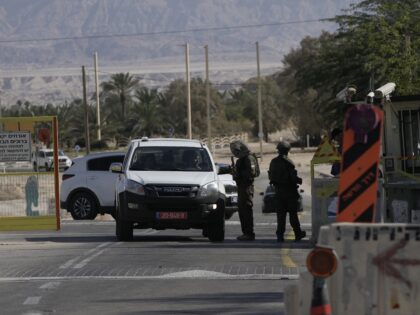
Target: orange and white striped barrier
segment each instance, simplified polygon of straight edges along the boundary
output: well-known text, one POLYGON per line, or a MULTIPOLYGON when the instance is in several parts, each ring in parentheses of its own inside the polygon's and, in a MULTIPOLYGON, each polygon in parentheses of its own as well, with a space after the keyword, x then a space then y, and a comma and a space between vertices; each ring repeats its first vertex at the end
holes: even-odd
POLYGON ((343 147, 338 195, 338 207, 337 222, 373 222, 375 218, 378 184, 378 178, 382 132, 383 114, 382 110, 369 104, 358 104, 347 110, 343 140, 343 147))

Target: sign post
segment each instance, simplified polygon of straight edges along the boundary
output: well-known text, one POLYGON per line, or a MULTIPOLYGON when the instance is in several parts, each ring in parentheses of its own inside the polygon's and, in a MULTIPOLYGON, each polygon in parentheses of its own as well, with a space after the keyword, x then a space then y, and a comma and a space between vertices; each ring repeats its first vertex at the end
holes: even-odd
POLYGON ((14 131, 12 132, 0 132, 0 162, 8 162, 27 161, 31 161, 31 136, 30 132, 20 132, 14 131))

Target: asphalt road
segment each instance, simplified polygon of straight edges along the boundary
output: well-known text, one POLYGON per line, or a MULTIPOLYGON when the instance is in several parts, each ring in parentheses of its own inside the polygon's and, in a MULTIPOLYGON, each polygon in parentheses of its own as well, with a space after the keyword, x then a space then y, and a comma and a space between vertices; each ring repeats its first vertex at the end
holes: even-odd
MULTIPOLYGON (((62 221, 62 230, 57 232, 5 232, 0 234, 0 314, 24 314, 29 315, 52 314, 284 314, 284 288, 298 278, 299 272, 304 266, 306 255, 312 246, 307 239, 295 244, 291 230, 284 245, 275 242, 275 215, 262 215, 261 210, 262 197, 258 194, 267 186, 267 178, 263 174, 255 183, 256 190, 254 205, 256 240, 252 242, 238 242, 236 238, 240 233, 239 219, 236 214, 227 222, 225 243, 210 243, 207 238, 201 237, 201 230, 135 230, 134 242, 117 242, 114 237, 115 223, 111 221, 91 221, 79 222, 68 220, 62 221)), ((306 209, 301 220, 304 229, 310 234, 310 215, 306 209)), ((309 197, 305 192, 304 203, 307 209, 309 197)))

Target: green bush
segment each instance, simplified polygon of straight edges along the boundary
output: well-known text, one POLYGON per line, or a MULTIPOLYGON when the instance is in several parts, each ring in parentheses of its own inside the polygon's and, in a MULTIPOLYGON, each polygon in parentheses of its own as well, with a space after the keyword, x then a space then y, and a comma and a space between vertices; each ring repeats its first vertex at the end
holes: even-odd
POLYGON ((90 146, 92 150, 93 149, 108 149, 109 147, 105 140, 95 140, 97 141, 93 141, 90 146))

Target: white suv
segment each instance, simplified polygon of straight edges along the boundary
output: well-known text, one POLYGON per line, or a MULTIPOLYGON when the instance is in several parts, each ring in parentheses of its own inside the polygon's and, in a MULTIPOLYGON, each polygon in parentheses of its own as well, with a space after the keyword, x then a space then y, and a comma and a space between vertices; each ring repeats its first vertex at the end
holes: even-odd
MULTIPOLYGON (((54 153, 53 149, 38 149, 32 153, 32 157, 31 158, 34 171, 37 171, 43 168, 45 171, 49 171, 53 169, 54 163, 54 153)), ((66 170, 73 164, 70 158, 64 154, 63 150, 59 150, 58 153, 59 169, 63 169, 66 170)))
POLYGON ((114 215, 115 207, 115 182, 117 175, 109 170, 112 163, 124 161, 125 152, 105 152, 103 153, 96 153, 74 159, 73 164, 68 170, 63 173, 60 194, 60 201, 61 207, 71 213, 72 217, 77 220, 88 219, 94 219, 98 213, 102 214, 106 213, 114 215))
POLYGON ((206 145, 197 140, 175 139, 152 139, 142 138, 131 142, 123 164, 119 163, 111 165, 111 170, 119 175, 116 182, 116 231, 117 239, 123 241, 129 241, 133 239, 133 228, 176 229, 185 229, 194 228, 203 230, 203 235, 207 236, 211 241, 223 241, 225 232, 225 214, 226 196, 224 184, 219 175, 230 172, 230 168, 216 166, 206 145))

